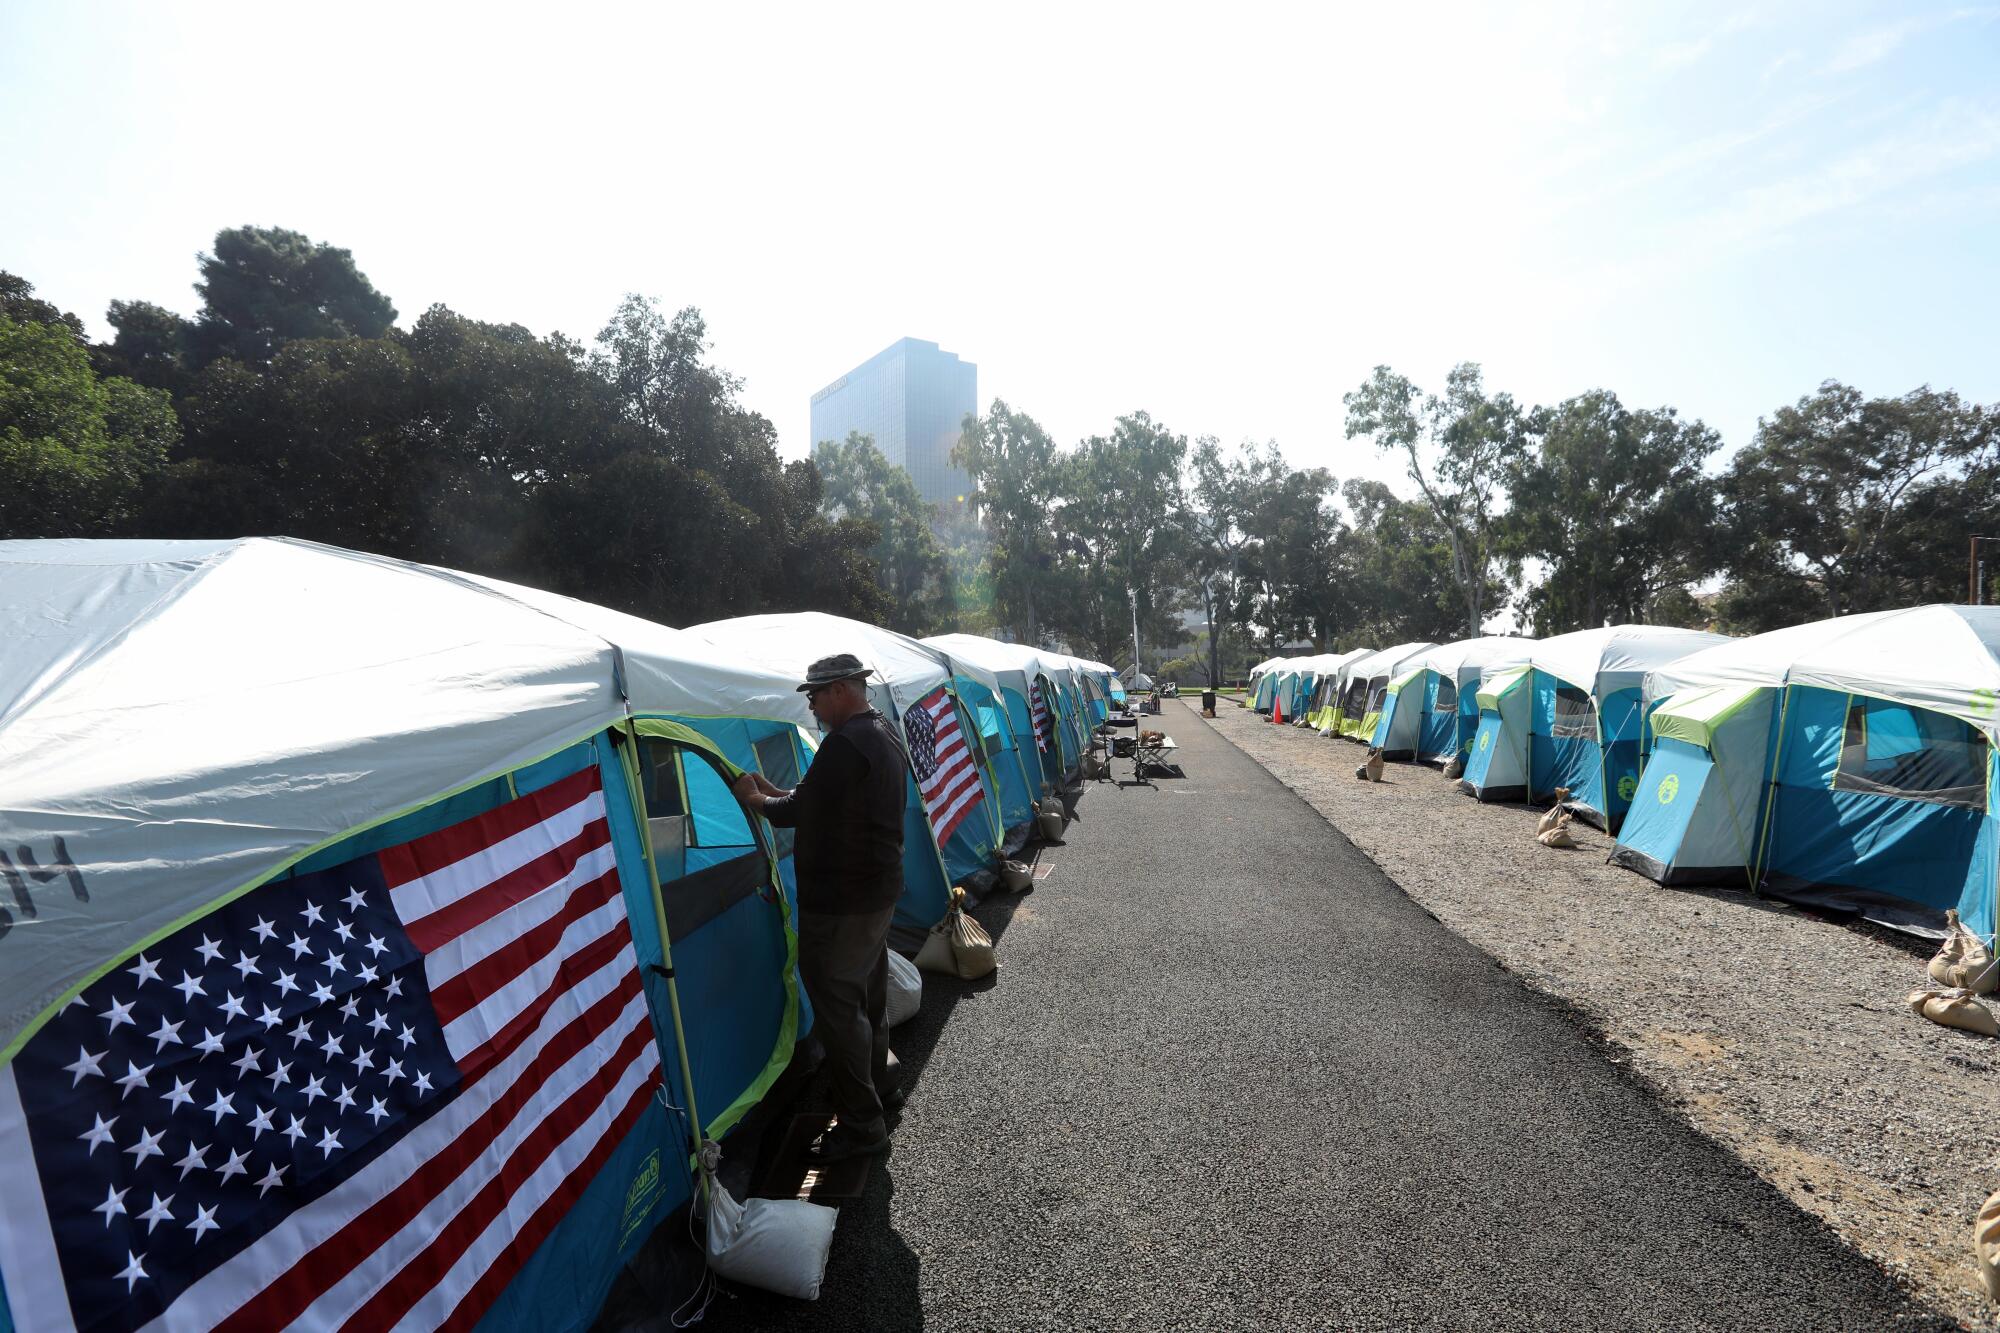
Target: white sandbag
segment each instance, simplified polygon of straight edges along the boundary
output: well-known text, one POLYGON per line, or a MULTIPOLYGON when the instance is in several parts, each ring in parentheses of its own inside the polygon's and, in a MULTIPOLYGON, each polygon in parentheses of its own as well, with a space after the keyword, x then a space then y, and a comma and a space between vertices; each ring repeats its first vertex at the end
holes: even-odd
POLYGON ((914 964, 892 949, 886 951, 888 970, 887 999, 885 1009, 885 1022, 892 1028, 906 1021, 920 1011, 922 996, 922 974, 914 964))
POLYGON ((710 1268, 726 1279, 796 1299, 815 1300, 819 1294, 838 1215, 836 1209, 806 1201, 754 1199, 740 1203, 710 1176, 706 1251, 710 1268))

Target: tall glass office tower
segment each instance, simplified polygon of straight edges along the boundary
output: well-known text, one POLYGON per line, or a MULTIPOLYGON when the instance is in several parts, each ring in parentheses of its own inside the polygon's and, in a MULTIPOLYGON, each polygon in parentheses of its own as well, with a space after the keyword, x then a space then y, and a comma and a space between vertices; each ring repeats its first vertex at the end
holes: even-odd
POLYGON ((841 441, 854 431, 869 435, 889 462, 905 468, 925 501, 956 507, 971 487, 968 476, 950 464, 951 451, 959 439, 964 417, 977 411, 976 366, 932 342, 905 337, 814 394, 811 406, 811 436, 815 452, 822 442, 841 441))

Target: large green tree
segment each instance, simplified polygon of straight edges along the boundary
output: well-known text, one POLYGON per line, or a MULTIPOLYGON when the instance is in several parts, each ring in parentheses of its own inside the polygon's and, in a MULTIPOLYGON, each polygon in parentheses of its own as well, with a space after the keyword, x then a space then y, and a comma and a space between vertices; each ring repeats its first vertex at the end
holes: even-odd
POLYGON ((1279 483, 1286 471, 1276 445, 1243 444, 1233 455, 1225 455, 1217 438, 1204 436, 1193 445, 1184 486, 1187 501, 1188 571, 1205 620, 1206 677, 1212 685, 1225 679, 1224 647, 1234 640, 1249 641, 1262 583, 1262 537, 1256 522, 1268 493, 1279 483))
POLYGON ((110 301, 106 316, 114 331, 112 342, 93 348, 93 357, 102 373, 128 377, 139 383, 181 395, 188 388, 195 326, 177 313, 149 301, 110 301))
POLYGON ((1443 394, 1425 395, 1408 378, 1380 365, 1365 384, 1345 396, 1347 437, 1369 436, 1381 451, 1397 455, 1447 537, 1464 612, 1464 634, 1476 637, 1496 605, 1492 593, 1510 582, 1511 571, 1502 548, 1501 529, 1509 471, 1524 445, 1523 416, 1509 394, 1487 394, 1478 365, 1464 362, 1449 372, 1443 394))
POLYGON ((1058 450, 1051 436, 1031 417, 996 398, 984 417, 968 415, 951 460, 970 475, 973 485, 972 501, 991 541, 989 552, 994 608, 1001 626, 1023 642, 1040 643, 1053 604, 1058 600, 1057 537, 1053 521, 1063 479, 1058 472, 1058 450))
MULTIPOLYGON (((1504 545, 1511 554, 1543 561, 1546 575, 1523 599, 1537 633, 1547 635, 1612 623, 1658 622, 1670 591, 1684 594, 1718 567, 1714 531, 1717 487, 1702 469, 1721 442, 1717 434, 1698 421, 1682 421, 1671 408, 1630 411, 1609 391, 1595 390, 1530 414, 1528 432, 1534 446, 1513 458, 1508 479, 1511 502, 1504 545)), ((1673 598, 1674 608, 1685 610, 1687 598, 1673 598)))
POLYGON ((122 378, 100 378, 91 368, 87 352, 69 320, 23 321, 0 314, 0 538, 102 536, 121 532, 139 497, 159 473, 179 432, 168 397, 122 378))
POLYGON ((21 276, 0 269, 0 317, 26 324, 36 324, 58 329, 80 346, 87 341, 82 319, 34 295, 34 285, 21 276))
POLYGON ((1854 387, 1828 380, 1814 393, 1760 421, 1755 441, 1737 454, 1722 478, 1725 550, 1730 580, 1718 608, 1731 627, 1754 631, 1815 618, 1890 607, 1918 599, 1953 596, 1961 588, 1967 538, 1994 515, 1993 455, 2000 438, 2000 405, 1983 406, 1926 386, 1895 398, 1869 398, 1854 387))
POLYGON ((269 364, 286 343, 301 340, 339 338, 377 339, 387 334, 397 316, 393 304, 358 270, 351 253, 284 228, 244 226, 219 231, 212 252, 200 255, 197 288, 203 305, 192 338, 199 364, 225 358, 260 367, 269 364))
MULTIPOLYGON (((1430 640, 1442 643, 1463 637, 1463 604, 1448 536, 1428 504, 1420 500, 1403 500, 1380 482, 1355 478, 1344 485, 1341 491, 1350 522, 1349 537, 1341 549, 1335 581, 1341 595, 1340 649, 1430 640)), ((1484 600, 1497 602, 1498 590, 1490 587, 1484 600)))
POLYGON ((954 582, 946 552, 933 531, 931 507, 925 504, 906 470, 889 463, 869 436, 854 431, 844 440, 818 442, 813 459, 824 483, 820 510, 831 520, 856 519, 873 524, 879 535, 869 554, 875 566, 877 582, 888 602, 888 627, 919 637, 952 629, 955 617, 954 582))
POLYGON ((1329 647, 1348 620, 1354 590, 1343 576, 1342 561, 1351 533, 1338 507, 1336 481, 1325 469, 1300 470, 1272 468, 1257 488, 1249 525, 1256 542, 1253 570, 1260 584, 1256 612, 1270 642, 1309 641, 1329 647))
POLYGON ((1183 637, 1177 613, 1182 609, 1189 551, 1186 501, 1180 484, 1189 442, 1142 411, 1118 418, 1110 434, 1090 437, 1063 459, 1058 473, 1061 498, 1056 524, 1070 592, 1057 613, 1056 628, 1073 643, 1100 657, 1112 657, 1129 644, 1135 618, 1143 645, 1176 642, 1183 637))

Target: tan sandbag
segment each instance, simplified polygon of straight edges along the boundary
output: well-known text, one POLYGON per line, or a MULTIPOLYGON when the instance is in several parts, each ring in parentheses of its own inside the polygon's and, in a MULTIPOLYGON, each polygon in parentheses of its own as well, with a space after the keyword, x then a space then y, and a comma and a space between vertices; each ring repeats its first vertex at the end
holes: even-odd
POLYGON ((1020 862, 1010 859, 1002 861, 998 876, 1001 887, 1005 892, 1016 893, 1025 891, 1033 887, 1033 874, 1031 868, 1020 862))
POLYGON ((2000 961, 1981 942, 1952 971, 1955 986, 1977 995, 1992 995, 2000 984, 2000 961))
POLYGON ((1926 970, 1932 981, 1941 986, 1950 987, 1956 985, 1952 970, 1962 960, 1969 935, 1962 926, 1957 912, 1949 908, 1946 913, 1946 935, 1938 951, 1927 963, 1926 970))
POLYGON ((915 960, 918 968, 957 976, 965 980, 976 980, 994 972, 998 966, 992 938, 978 922, 967 915, 963 909, 964 893, 963 888, 953 887, 952 904, 944 920, 932 928, 915 960))
POLYGON ((1964 929, 1961 924, 1960 932, 1965 942, 1958 962, 1949 968, 1952 986, 1983 995, 1993 993, 2000 978, 2000 967, 1991 948, 1979 937, 1964 929))
POLYGON ((1061 813, 1044 810, 1038 817, 1038 827, 1043 838, 1052 843, 1061 841, 1064 828, 1064 822, 1061 813))
POLYGON ((1923 1016, 1925 1003, 1937 992, 1921 989, 1910 992, 1906 998, 1906 1002, 1913 1012, 1919 1016, 1923 1016))
POLYGON ((1941 1025, 1992 1037, 2000 1037, 2000 1024, 1991 1011, 1970 996, 1953 992, 1931 994, 1926 1000, 1922 1009, 1923 1016, 1941 1025))
POLYGON ((1975 1259, 1982 1285, 1990 1300, 2000 1301, 2000 1191, 1989 1196, 1976 1215, 1974 1233, 1975 1259))
POLYGON ((1555 804, 1543 815, 1538 823, 1537 831, 1538 835, 1545 834, 1557 827, 1558 822, 1567 818, 1563 806, 1570 794, 1569 788, 1558 787, 1555 792, 1555 804))
POLYGON ((1557 848, 1574 848, 1579 845, 1569 831, 1570 818, 1565 812, 1553 825, 1537 835, 1537 841, 1546 847, 1557 848))
POLYGON ((1446 763, 1442 771, 1442 777, 1448 780, 1453 780, 1462 777, 1464 772, 1464 760, 1462 756, 1455 756, 1446 763))
POLYGON ((1371 748, 1363 765, 1368 781, 1381 783, 1385 762, 1383 751, 1378 748, 1371 748))

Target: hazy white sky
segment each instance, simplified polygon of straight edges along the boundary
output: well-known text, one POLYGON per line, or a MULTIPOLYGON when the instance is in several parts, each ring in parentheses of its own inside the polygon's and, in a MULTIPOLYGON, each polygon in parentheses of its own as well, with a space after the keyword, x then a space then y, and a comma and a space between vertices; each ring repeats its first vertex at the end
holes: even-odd
POLYGON ((777 423, 787 455, 805 453, 811 392, 901 335, 931 338, 978 364, 982 407, 998 394, 1070 443, 1141 407, 1187 434, 1278 441, 1293 462, 1382 475, 1391 469, 1343 436, 1340 397, 1385 361, 1430 387, 1459 359, 1483 362, 1491 385, 1536 402, 1608 386, 1633 405, 1672 404, 1744 443, 1760 415, 1835 376, 1882 394, 1930 383, 2000 400, 2000 7, 1901 4, 976 7, 128 4, 11 0, 0 9, 0 262, 102 331, 107 300, 142 297, 191 312, 195 254, 228 224, 284 225, 347 248, 409 322, 430 304, 589 338, 626 290, 706 312, 718 362, 746 379, 745 399, 777 423))

